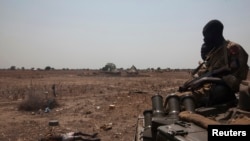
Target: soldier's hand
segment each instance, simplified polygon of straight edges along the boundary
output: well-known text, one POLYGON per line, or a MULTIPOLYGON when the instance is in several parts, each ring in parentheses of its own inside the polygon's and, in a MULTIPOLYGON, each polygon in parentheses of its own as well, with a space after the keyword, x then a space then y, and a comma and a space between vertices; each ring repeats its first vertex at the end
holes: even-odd
POLYGON ((207 79, 205 78, 207 77, 203 77, 203 78, 197 80, 193 82, 190 86, 192 90, 199 88, 204 84, 207 79))

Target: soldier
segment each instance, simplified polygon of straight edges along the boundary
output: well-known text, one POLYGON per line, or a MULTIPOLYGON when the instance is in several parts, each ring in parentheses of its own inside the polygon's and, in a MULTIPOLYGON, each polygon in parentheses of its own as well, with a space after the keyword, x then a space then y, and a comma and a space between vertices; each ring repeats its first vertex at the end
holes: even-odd
POLYGON ((197 103, 197 107, 204 106, 209 106, 228 102, 236 100, 235 93, 237 93, 239 90, 240 83, 247 78, 249 67, 247 63, 248 59, 248 55, 241 45, 238 44, 229 40, 225 40, 223 36, 223 31, 224 25, 218 20, 211 20, 204 26, 203 30, 204 42, 201 48, 201 57, 204 61, 192 74, 197 77, 187 81, 184 85, 180 87, 178 95, 182 95, 184 94, 191 93, 194 97, 197 103))

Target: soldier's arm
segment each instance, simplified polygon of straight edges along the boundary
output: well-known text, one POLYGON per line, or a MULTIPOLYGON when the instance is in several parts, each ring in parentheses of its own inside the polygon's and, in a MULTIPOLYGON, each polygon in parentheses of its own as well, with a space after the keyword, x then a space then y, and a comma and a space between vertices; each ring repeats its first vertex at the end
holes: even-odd
POLYGON ((222 77, 222 78, 225 82, 232 90, 236 92, 239 90, 239 86, 241 82, 241 80, 245 79, 248 72, 248 67, 244 67, 248 65, 247 64, 248 56, 241 46, 235 43, 233 43, 229 46, 228 51, 228 65, 230 69, 230 73, 229 74, 222 77))

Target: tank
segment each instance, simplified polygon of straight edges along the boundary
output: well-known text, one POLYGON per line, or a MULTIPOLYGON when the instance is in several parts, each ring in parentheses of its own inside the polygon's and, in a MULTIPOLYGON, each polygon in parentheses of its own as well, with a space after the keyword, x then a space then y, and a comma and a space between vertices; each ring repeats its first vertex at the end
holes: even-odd
POLYGON ((250 124, 250 87, 248 83, 242 83, 240 87, 240 91, 235 94, 237 98, 236 100, 225 103, 219 105, 215 105, 208 107, 202 107, 196 108, 194 99, 193 99, 192 95, 186 95, 182 97, 179 97, 174 94, 169 94, 165 97, 159 94, 156 94, 151 97, 152 105, 149 109, 145 109, 142 114, 138 116, 135 133, 134 139, 133 141, 209 141, 209 129, 213 126, 236 125, 248 125, 247 130, 249 130, 250 124), (183 107, 179 106, 183 104, 183 107))

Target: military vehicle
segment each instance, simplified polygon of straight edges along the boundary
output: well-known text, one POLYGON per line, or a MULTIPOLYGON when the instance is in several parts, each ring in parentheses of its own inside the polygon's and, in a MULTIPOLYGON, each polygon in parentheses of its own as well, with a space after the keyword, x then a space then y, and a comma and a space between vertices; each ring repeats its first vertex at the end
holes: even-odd
POLYGON ((194 99, 191 94, 184 95, 180 97, 173 94, 169 94, 164 98, 161 94, 156 94, 151 97, 152 103, 152 107, 146 110, 138 117, 135 136, 134 137, 134 141, 208 141, 208 129, 210 125, 231 125, 235 124, 246 125, 250 125, 250 83, 246 82, 240 86, 240 91, 234 95, 237 95, 237 100, 219 105, 214 105, 210 107, 202 107, 196 108, 194 99))

